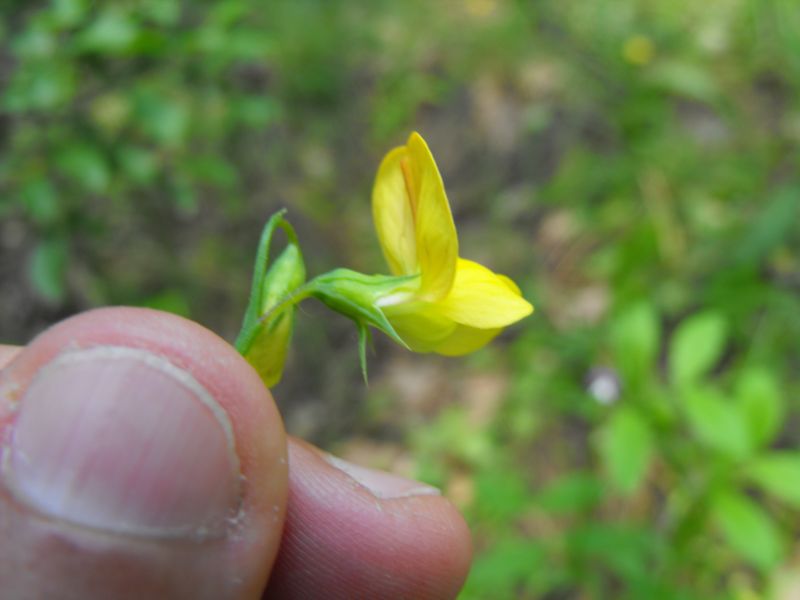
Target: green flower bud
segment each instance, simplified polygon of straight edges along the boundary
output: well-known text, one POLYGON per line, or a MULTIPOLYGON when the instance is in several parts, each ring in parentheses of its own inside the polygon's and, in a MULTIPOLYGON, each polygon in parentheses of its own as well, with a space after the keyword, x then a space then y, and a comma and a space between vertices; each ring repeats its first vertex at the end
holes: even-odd
POLYGON ((295 302, 290 301, 305 282, 305 266, 293 228, 284 220, 282 211, 272 217, 264 228, 258 250, 250 299, 242 328, 236 342, 237 349, 256 370, 267 386, 275 385, 281 378, 294 325, 295 302), (267 269, 269 249, 274 231, 279 226, 285 230, 289 239, 289 244, 272 264, 267 269))
POLYGON ((305 268, 300 248, 295 244, 289 244, 269 269, 263 280, 261 298, 261 315, 265 314, 274 308, 292 292, 305 283, 305 268))

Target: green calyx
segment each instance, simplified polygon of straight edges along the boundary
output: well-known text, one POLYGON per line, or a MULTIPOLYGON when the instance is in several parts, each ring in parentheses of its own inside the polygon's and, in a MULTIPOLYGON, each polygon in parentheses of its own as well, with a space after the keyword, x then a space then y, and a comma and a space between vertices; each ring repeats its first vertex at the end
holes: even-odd
POLYGON ((359 335, 359 357, 363 378, 367 381, 366 346, 370 336, 370 326, 382 331, 397 343, 408 349, 407 345, 395 330, 380 307, 380 301, 396 294, 402 294, 411 288, 418 276, 396 277, 377 275, 365 275, 348 269, 340 268, 317 277, 308 284, 308 293, 333 310, 353 320, 357 324, 359 335))

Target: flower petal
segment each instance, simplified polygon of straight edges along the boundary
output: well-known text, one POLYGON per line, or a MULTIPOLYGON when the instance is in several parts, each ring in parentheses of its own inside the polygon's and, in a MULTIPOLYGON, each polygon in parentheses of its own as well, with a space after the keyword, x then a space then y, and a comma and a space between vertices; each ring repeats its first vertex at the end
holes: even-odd
POLYGON ((458 241, 455 227, 442 180, 434 159, 426 143, 418 133, 413 132, 407 141, 408 162, 401 162, 401 168, 405 171, 406 183, 414 212, 416 235, 416 254, 421 275, 420 297, 429 301, 435 301, 445 297, 453 284, 458 256, 458 241))
POLYGON ((378 170, 373 188, 372 201, 373 217, 378 238, 386 260, 393 274, 398 275, 410 275, 419 272, 417 257, 414 217, 401 162, 409 160, 407 148, 403 146, 391 150, 384 158, 378 170))
POLYGON ((436 303, 437 310, 440 314, 461 324, 480 329, 489 329, 507 326, 532 313, 533 307, 520 294, 515 284, 505 276, 499 276, 480 264, 459 257, 453 286, 447 297, 436 303))
POLYGON ((485 345, 501 332, 503 328, 480 329, 458 324, 448 337, 443 340, 434 348, 434 352, 449 356, 456 356, 470 353, 477 350, 485 345))
POLYGON ((436 305, 419 301, 382 307, 385 315, 397 333, 410 348, 417 352, 431 352, 450 335, 457 326, 455 322, 439 314, 436 305))

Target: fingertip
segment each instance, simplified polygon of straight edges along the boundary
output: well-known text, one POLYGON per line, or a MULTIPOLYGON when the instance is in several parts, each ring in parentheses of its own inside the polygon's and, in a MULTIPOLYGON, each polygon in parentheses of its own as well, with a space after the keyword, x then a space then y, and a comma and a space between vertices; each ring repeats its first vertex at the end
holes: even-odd
POLYGON ((34 339, 14 361, 13 378, 18 381, 30 381, 38 370, 62 353, 101 346, 141 349, 161 357, 190 374, 205 387, 231 418, 235 428, 237 451, 245 471, 262 468, 259 456, 275 454, 277 448, 285 448, 285 438, 281 420, 271 396, 252 367, 222 338, 199 324, 179 316, 146 308, 126 307, 112 307, 95 309, 76 315, 53 326, 34 339))
MULTIPOLYGON (((0 517, 4 516, 4 490, 13 496, 0 526, 21 541, 13 547, 0 547, 7 565, 20 560, 46 563, 57 586, 59 577, 69 577, 73 586, 93 580, 107 553, 130 557, 155 581, 172 582, 183 595, 203 590, 197 597, 261 592, 279 544, 287 490, 286 437, 275 405, 254 370, 224 340, 197 324, 176 316, 147 309, 110 308, 90 311, 61 322, 38 336, 0 374, 0 437, 6 470, 0 485, 0 517), (87 540, 100 533, 106 553, 84 555, 41 557, 41 519, 48 520, 69 539, 87 540), (193 546, 167 549, 157 541, 165 535, 192 538, 193 546), (84 571, 73 571, 75 559, 84 571)), ((120 576, 134 563, 119 558, 120 576)))
POLYGON ((443 599, 456 597, 467 575, 472 555, 471 537, 464 519, 450 502, 424 485, 384 474, 364 474, 370 470, 359 467, 343 466, 339 460, 328 460, 324 454, 307 444, 290 438, 290 498, 283 541, 266 596, 272 598, 312 597, 315 590, 326 590, 326 598, 381 597, 404 597, 424 599, 443 599))

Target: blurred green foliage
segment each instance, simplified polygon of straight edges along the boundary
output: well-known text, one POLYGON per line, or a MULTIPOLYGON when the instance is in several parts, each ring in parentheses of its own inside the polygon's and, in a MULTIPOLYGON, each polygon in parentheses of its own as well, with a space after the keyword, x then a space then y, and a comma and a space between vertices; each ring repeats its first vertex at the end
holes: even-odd
POLYGON ((426 136, 441 166, 455 212, 463 253, 515 278, 538 309, 534 316, 476 355, 460 361, 413 357, 379 343, 377 381, 362 391, 349 324, 317 319, 300 328, 287 379, 279 389, 291 428, 346 451, 351 437, 411 447, 418 475, 443 487, 466 512, 475 533, 477 555, 464 598, 793 598, 798 592, 787 583, 799 557, 800 466, 797 375, 800 352, 800 174, 800 12, 790 0, 445 1, 220 0, 215 2, 54 0, 3 4, 0 116, 0 328, 6 341, 21 342, 58 316, 100 304, 130 303, 170 310, 197 319, 231 338, 241 321, 257 235, 267 215, 287 205, 313 274, 337 266, 382 270, 368 210, 370 182, 382 154, 416 127, 426 136))

